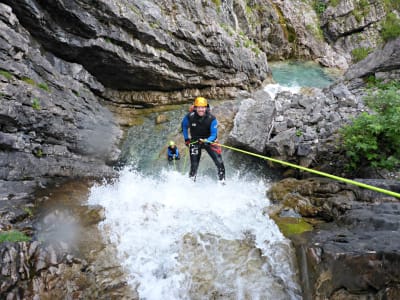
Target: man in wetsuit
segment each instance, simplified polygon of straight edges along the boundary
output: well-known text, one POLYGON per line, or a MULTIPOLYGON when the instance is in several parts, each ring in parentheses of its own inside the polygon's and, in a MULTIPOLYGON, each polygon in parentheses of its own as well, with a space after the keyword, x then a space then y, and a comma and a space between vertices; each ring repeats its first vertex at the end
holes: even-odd
POLYGON ((189 151, 191 164, 189 175, 195 182, 201 156, 202 149, 205 149, 214 162, 217 167, 219 181, 223 183, 225 182, 225 169, 221 154, 221 147, 211 143, 216 142, 218 130, 218 120, 210 113, 208 104, 206 99, 202 97, 197 97, 194 102, 194 109, 185 116, 182 121, 182 128, 185 144, 189 147, 189 151))

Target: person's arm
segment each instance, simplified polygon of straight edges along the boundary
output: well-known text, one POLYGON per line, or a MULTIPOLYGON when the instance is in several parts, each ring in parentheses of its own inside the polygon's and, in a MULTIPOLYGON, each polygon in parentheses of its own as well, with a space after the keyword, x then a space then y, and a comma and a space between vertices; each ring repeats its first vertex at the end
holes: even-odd
POLYGON ((218 123, 217 119, 215 119, 211 122, 210 129, 210 136, 206 139, 210 142, 214 142, 217 138, 218 130, 218 123))
POLYGON ((183 119, 181 124, 183 136, 184 136, 185 141, 189 139, 189 135, 188 131, 189 125, 189 119, 187 114, 183 119))
POLYGON ((171 157, 172 155, 172 153, 169 147, 167 149, 167 153, 168 157, 171 157))
POLYGON ((179 157, 179 151, 177 147, 176 148, 176 153, 175 151, 176 157, 179 157))

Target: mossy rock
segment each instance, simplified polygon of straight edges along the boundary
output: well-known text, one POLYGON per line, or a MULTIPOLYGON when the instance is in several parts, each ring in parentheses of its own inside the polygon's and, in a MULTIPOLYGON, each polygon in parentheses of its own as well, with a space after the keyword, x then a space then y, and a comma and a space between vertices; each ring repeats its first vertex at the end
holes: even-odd
POLYGON ((280 230, 285 237, 290 237, 294 235, 299 235, 307 231, 312 231, 314 227, 303 218, 285 217, 273 217, 274 220, 278 226, 280 230))

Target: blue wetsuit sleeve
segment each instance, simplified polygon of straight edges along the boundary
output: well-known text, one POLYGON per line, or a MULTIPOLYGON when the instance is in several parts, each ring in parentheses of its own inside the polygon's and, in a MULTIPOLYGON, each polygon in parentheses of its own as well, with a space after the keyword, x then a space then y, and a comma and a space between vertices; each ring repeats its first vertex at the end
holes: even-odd
POLYGON ((208 141, 213 142, 217 139, 218 129, 218 123, 217 119, 214 119, 211 124, 210 127, 210 135, 207 139, 208 141))
POLYGON ((182 130, 183 135, 185 140, 189 139, 188 126, 189 128, 189 119, 187 114, 183 119, 181 124, 182 130))
POLYGON ((179 157, 179 151, 177 147, 176 150, 176 157, 179 157))
POLYGON ((171 157, 172 155, 172 153, 169 147, 167 149, 167 153, 168 157, 171 157))

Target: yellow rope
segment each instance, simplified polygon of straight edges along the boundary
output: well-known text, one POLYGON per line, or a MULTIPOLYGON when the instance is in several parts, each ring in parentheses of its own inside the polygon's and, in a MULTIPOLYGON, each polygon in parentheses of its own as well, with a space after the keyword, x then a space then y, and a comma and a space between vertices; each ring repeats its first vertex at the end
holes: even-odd
POLYGON ((336 180, 355 185, 364 188, 399 198, 400 198, 400 194, 395 192, 380 188, 363 183, 352 180, 337 176, 327 173, 311 169, 294 164, 283 161, 265 156, 254 153, 240 149, 225 145, 218 143, 212 143, 222 147, 239 152, 260 158, 267 160, 284 165, 295 168, 312 173, 327 177, 336 180))

